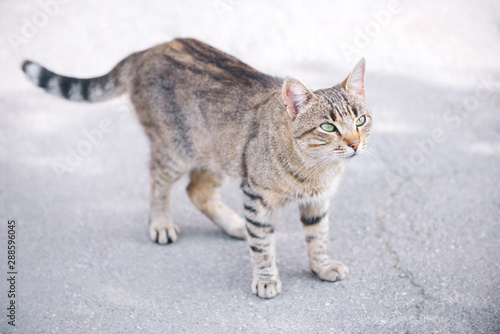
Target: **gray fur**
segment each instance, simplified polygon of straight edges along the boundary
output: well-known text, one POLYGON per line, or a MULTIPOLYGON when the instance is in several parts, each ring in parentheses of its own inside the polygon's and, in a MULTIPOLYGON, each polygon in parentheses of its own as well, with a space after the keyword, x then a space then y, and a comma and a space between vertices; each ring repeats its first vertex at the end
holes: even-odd
POLYGON ((32 62, 25 62, 22 67, 30 80, 50 93, 70 100, 96 102, 128 92, 149 140, 151 152, 150 238, 160 244, 175 242, 179 236, 179 229, 171 220, 170 191, 173 183, 186 173, 190 173, 189 195, 196 207, 228 234, 248 241, 254 268, 251 288, 254 293, 263 298, 272 298, 282 290, 276 263, 273 213, 275 209, 293 202, 299 205, 306 238, 311 269, 323 280, 332 281, 345 278, 348 269, 339 262, 330 260, 326 246, 328 235, 328 204, 343 171, 347 159, 365 151, 371 127, 371 114, 364 102, 364 59, 359 62, 348 77, 342 83, 330 88, 312 91, 295 78, 278 79, 257 71, 233 57, 194 39, 177 39, 132 55, 120 62, 110 73, 98 78, 82 79, 60 76, 32 62), (240 179, 244 197, 245 219, 241 218, 220 201, 219 190, 226 176, 240 179), (331 123, 336 131, 327 131, 322 127, 322 123, 331 123), (357 126, 362 116, 366 121, 357 126))

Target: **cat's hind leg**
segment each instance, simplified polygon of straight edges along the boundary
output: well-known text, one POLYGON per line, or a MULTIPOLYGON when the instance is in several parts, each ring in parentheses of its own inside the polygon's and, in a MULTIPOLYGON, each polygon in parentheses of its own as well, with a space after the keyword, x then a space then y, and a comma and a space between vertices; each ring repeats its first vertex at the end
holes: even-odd
POLYGON ((153 155, 151 163, 150 181, 151 183, 150 206, 150 218, 149 231, 151 240, 160 244, 166 244, 174 242, 178 239, 179 233, 178 227, 173 224, 171 216, 170 197, 170 191, 173 183, 183 175, 184 171, 178 170, 171 164, 160 163, 153 155))
POLYGON ((313 203, 299 205, 300 217, 303 227, 307 244, 309 260, 311 269, 320 279, 328 281, 335 281, 339 279, 344 279, 348 272, 347 267, 340 262, 331 260, 327 252, 327 244, 329 227, 328 214, 329 203, 326 200, 325 202, 313 203))
POLYGON ((190 182, 187 188, 188 195, 199 210, 202 212, 227 234, 238 239, 245 239, 245 221, 231 209, 221 202, 220 197, 220 189, 225 179, 222 175, 209 172, 205 170, 196 169, 190 172, 190 182))

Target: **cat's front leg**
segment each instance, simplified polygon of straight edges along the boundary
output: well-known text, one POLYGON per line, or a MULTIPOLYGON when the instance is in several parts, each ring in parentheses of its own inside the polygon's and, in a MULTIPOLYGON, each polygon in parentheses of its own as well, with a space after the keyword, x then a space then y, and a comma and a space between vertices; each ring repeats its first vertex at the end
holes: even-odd
POLYGON ((276 264, 276 260, 274 234, 274 227, 272 221, 272 211, 261 196, 251 189, 243 189, 245 197, 244 203, 247 238, 246 238, 250 247, 253 265, 253 279, 251 287, 253 293, 262 298, 271 298, 280 293, 282 284, 279 278, 278 270, 276 264))
POLYGON ((335 281, 339 279, 344 279, 348 272, 347 267, 340 262, 331 260, 327 252, 327 246, 329 226, 328 215, 329 201, 323 201, 321 202, 309 203, 299 205, 300 217, 303 227, 307 244, 309 260, 311 269, 320 279, 328 281, 335 281))

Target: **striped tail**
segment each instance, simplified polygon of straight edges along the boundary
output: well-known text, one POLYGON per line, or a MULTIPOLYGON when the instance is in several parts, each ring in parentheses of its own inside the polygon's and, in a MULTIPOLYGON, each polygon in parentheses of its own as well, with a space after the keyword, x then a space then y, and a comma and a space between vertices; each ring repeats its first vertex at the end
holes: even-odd
POLYGON ((108 74, 98 77, 84 79, 62 76, 48 70, 42 66, 31 61, 24 61, 22 68, 29 80, 49 93, 72 101, 77 101, 98 102, 112 98, 122 94, 126 91, 130 70, 136 59, 138 54, 136 53, 126 58, 116 65, 108 74))

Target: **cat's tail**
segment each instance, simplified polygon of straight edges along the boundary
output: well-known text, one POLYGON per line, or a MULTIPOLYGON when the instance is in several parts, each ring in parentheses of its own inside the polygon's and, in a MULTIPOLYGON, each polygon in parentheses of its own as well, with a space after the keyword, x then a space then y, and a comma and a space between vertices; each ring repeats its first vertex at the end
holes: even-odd
POLYGON ((28 60, 23 62, 22 69, 29 80, 49 93, 72 101, 100 102, 115 97, 124 93, 128 85, 130 74, 140 53, 135 53, 121 61, 108 73, 100 77, 88 78, 84 79, 64 76, 57 74, 34 62, 28 60))

